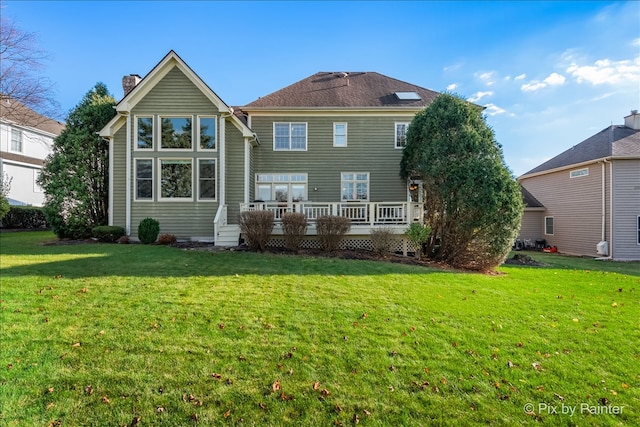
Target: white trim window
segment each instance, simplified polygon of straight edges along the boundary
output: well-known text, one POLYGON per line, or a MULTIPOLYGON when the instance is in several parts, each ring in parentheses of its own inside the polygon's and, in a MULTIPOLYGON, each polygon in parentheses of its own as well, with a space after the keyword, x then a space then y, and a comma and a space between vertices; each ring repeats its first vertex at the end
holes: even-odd
POLYGON ((193 200, 193 164, 192 159, 159 159, 159 170, 160 174, 159 187, 159 199, 162 200, 188 201, 193 200))
POLYGON ((545 235, 554 235, 554 217, 552 216, 546 216, 545 219, 545 235))
POLYGON ((369 172, 341 172, 341 200, 346 201, 369 201, 369 172))
POLYGON ((403 149, 406 144, 406 134, 410 123, 406 122, 395 122, 395 149, 403 149))
POLYGON ((153 201, 153 159, 144 158, 146 159, 135 159, 135 192, 134 199, 137 201, 153 201))
POLYGON ((637 244, 640 245, 640 215, 638 215, 637 218, 637 244))
POLYGON ((216 201, 216 159, 198 159, 198 200, 203 201, 216 201))
POLYGON ((343 122, 333 122, 333 147, 347 147, 347 123, 343 122))
POLYGON ((273 127, 273 151, 307 151, 307 123, 289 123, 274 122, 273 127))
POLYGON ((570 171, 570 178, 576 178, 586 176, 590 175, 589 174, 589 168, 582 168, 584 169, 579 169, 570 171))
POLYGON ((214 116, 198 116, 197 124, 198 146, 198 151, 213 151, 217 150, 216 126, 217 122, 217 118, 214 116))
POLYGON ((256 196, 256 200, 286 202, 297 202, 307 200, 307 195, 308 177, 306 173, 275 173, 271 174, 256 174, 256 183, 255 188, 256 196))
POLYGON ((160 116, 160 131, 159 135, 160 139, 160 149, 178 151, 192 150, 193 130, 193 116, 160 116))
POLYGON ((152 150, 154 145, 154 121, 153 116, 136 116, 134 133, 136 136, 136 142, 134 146, 134 150, 152 150))
POLYGON ((24 152, 23 151, 23 134, 21 130, 19 129, 11 129, 11 134, 10 151, 20 153, 24 152))

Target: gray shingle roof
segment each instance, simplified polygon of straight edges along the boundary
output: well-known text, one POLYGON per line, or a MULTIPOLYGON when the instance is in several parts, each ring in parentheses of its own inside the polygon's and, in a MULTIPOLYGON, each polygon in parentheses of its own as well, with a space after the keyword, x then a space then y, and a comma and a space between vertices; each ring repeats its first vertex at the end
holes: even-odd
POLYGON ((247 109, 256 108, 324 108, 393 107, 398 108, 407 107, 420 109, 429 105, 439 93, 434 91, 399 80, 374 72, 320 72, 256 100, 243 107, 247 109), (420 100, 400 100, 395 92, 416 92, 419 96, 420 100))
POLYGON ((544 207, 544 205, 535 198, 527 189, 522 186, 521 187, 521 192, 523 199, 523 201, 525 208, 537 208, 544 207))
POLYGON ((613 125, 606 128, 571 148, 538 166, 523 175, 527 175, 546 171, 602 158, 619 156, 626 157, 640 157, 640 130, 636 130, 622 125, 613 125))

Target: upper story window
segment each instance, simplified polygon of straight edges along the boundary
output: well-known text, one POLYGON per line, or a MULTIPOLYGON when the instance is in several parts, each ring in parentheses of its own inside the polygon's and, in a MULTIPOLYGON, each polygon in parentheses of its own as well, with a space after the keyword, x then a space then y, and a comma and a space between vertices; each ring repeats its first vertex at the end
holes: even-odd
POLYGON ((153 145, 154 123, 153 117, 142 117, 138 116, 136 122, 136 128, 135 133, 137 137, 136 149, 140 150, 149 149, 153 149, 153 145))
POLYGON ((588 168, 584 168, 582 169, 574 170, 570 171, 570 178, 575 178, 589 175, 589 170, 588 168))
POLYGON ((217 148, 216 141, 216 117, 198 116, 198 123, 199 147, 200 150, 214 150, 217 148))
POLYGON ((11 142, 10 151, 22 153, 23 151, 23 135, 21 130, 17 129, 12 129, 11 132, 11 142))
POLYGON ((273 149, 276 150, 301 151, 307 151, 307 123, 274 123, 274 138, 273 149))
POLYGON ((161 117, 160 148, 167 150, 192 150, 192 123, 193 119, 190 115, 183 117, 161 117))
POLYGON ((401 123, 395 123, 395 149, 403 149, 406 144, 406 135, 409 124, 410 123, 405 122, 401 123))
POLYGON ((354 201, 369 200, 369 173, 358 172, 358 173, 351 172, 343 173, 341 175, 341 200, 348 201, 354 201))
POLYGON ((347 147, 347 123, 333 123, 333 147, 347 147))

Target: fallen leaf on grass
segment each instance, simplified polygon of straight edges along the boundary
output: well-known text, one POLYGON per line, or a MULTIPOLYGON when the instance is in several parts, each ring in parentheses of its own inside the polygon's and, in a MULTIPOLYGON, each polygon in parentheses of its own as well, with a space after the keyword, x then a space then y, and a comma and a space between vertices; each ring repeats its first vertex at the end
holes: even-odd
POLYGON ((445 385, 448 383, 447 379, 444 377, 443 376, 440 380, 441 383, 445 385))
POLYGON ((338 414, 339 413, 343 411, 343 409, 340 405, 336 404, 335 406, 335 410, 338 414))
POLYGON ((331 395, 329 394, 331 394, 329 390, 325 388, 326 389, 322 389, 320 393, 321 395, 327 397, 331 395))
POLYGON ((110 401, 106 395, 103 395, 101 400, 102 400, 103 403, 108 404, 110 403, 110 401))
POLYGON ((221 379, 221 374, 217 373, 213 373, 212 376, 213 378, 218 380, 221 379))
POLYGON ((360 420, 359 416, 356 414, 354 414, 353 421, 354 424, 358 424, 360 420))
POLYGON ((156 412, 158 413, 162 413, 166 410, 162 407, 157 407, 156 412))
POLYGON ((46 391, 47 394, 52 394, 54 392, 54 388, 53 387, 49 387, 46 391))
POLYGON ((223 415, 224 418, 228 418, 231 414, 231 410, 227 410, 223 415))
POLYGON ((554 396, 561 401, 564 401, 565 399, 565 398, 557 393, 554 393, 554 396))
POLYGON ((198 421, 198 417, 197 413, 193 413, 195 414, 192 414, 190 418, 194 421, 198 422, 196 421, 198 421))
POLYGON ((275 392, 281 390, 281 385, 279 380, 277 380, 272 383, 272 391, 275 392))
POLYGON ((47 403, 46 409, 48 410, 54 406, 56 405, 52 402, 48 404, 47 403))
POLYGON ((629 389, 629 385, 625 383, 622 383, 622 388, 627 389, 629 389))
POLYGON ((130 427, 134 427, 138 425, 141 419, 142 418, 138 416, 134 416, 131 422, 130 427))
POLYGON ((261 402, 258 406, 263 410, 266 410, 267 408, 266 404, 265 404, 261 402))
POLYGON ((81 343, 79 342, 77 342, 71 345, 73 346, 71 347, 76 348, 81 346, 81 343))
POLYGON ((368 410, 364 409, 366 410, 363 410, 363 413, 368 416, 372 415, 371 414, 368 410))
POLYGON ((532 362, 532 367, 538 371, 542 371, 543 370, 542 365, 538 362, 534 362, 533 364, 532 362))
POLYGON ((281 400, 286 401, 293 400, 293 397, 290 395, 286 395, 283 390, 280 396, 281 400))
POLYGON ((313 390, 318 390, 320 387, 320 382, 316 382, 318 381, 314 382, 312 386, 313 390))

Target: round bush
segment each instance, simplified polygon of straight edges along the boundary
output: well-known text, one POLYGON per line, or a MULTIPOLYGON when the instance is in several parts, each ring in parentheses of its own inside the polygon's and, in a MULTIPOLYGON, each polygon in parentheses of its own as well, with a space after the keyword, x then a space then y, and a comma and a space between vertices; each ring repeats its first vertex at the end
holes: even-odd
POLYGON ((152 218, 144 218, 140 223, 138 227, 138 237, 141 242, 145 244, 153 243, 157 240, 159 233, 160 229, 158 221, 152 218))

